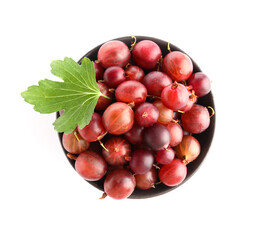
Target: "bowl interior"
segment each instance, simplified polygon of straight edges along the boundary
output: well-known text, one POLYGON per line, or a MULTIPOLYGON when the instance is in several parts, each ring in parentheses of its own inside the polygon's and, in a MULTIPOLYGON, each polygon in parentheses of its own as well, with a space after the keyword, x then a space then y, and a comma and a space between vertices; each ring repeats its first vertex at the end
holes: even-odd
MULTIPOLYGON (((175 189, 183 184, 194 174, 201 164, 206 156, 207 152, 208 152, 213 138, 215 125, 215 115, 211 117, 210 125, 207 130, 202 133, 193 135, 199 142, 201 146, 201 152, 197 159, 187 165, 187 174, 186 178, 180 185, 173 187, 169 187, 163 184, 159 184, 154 188, 146 190, 142 190, 136 189, 129 198, 135 199, 148 198, 157 196, 168 192, 175 189)), ((168 42, 158 39, 150 37, 142 36, 136 36, 137 42, 144 40, 151 40, 158 44, 161 49, 163 57, 167 55, 168 51, 168 42)), ((215 109, 213 97, 211 92, 203 97, 198 98, 197 103, 204 106, 210 106, 215 109)), ((93 61, 97 59, 97 54, 99 49, 102 44, 99 45, 84 55, 78 62, 80 63, 83 58, 86 57, 93 61)), ((103 186, 104 178, 96 182, 87 181, 92 185, 102 191, 103 191, 103 186)), ((112 40, 120 40, 126 44, 130 47, 134 39, 130 37, 123 37, 112 40)), ((193 73, 202 71, 201 70, 192 58, 193 66, 193 73)), ((170 44, 171 51, 179 51, 186 53, 174 45, 170 44)), ((62 141, 62 133, 59 133, 59 138, 63 149, 66 155, 67 151, 63 148, 62 141)), ((71 165, 74 167, 75 161, 70 159, 66 156, 71 165)), ((97 147, 96 143, 91 145, 93 150, 97 147)), ((59 113, 57 113, 57 117, 59 117, 59 113)))

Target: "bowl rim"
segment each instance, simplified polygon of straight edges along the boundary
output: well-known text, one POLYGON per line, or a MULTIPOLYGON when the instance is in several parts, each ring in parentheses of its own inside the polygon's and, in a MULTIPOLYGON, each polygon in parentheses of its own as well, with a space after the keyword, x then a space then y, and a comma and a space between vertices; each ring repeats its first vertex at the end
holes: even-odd
MULTIPOLYGON (((206 157, 210 149, 215 134, 216 112, 215 110, 215 114, 211 117, 210 125, 207 130, 200 134, 192 134, 197 140, 199 135, 208 134, 208 139, 206 147, 202 153, 202 146, 201 148, 201 152, 196 160, 187 165, 188 169, 193 164, 197 163, 193 170, 187 175, 185 179, 182 183, 178 185, 173 187, 169 187, 163 184, 158 185, 157 187, 146 190, 142 190, 135 188, 134 192, 127 198, 132 199, 143 199, 155 197, 162 195, 171 191, 181 186, 191 178, 198 170, 202 164, 206 157), (199 161, 198 159, 201 155, 201 160, 199 161)), ((167 49, 168 43, 172 53, 174 51, 179 51, 186 54, 192 60, 193 66, 193 73, 198 72, 202 72, 200 68, 194 60, 186 52, 174 45, 170 43, 160 39, 154 37, 144 36, 136 36, 136 42, 143 40, 150 40, 158 44, 162 51, 163 58, 170 51, 167 49), (165 46, 165 49, 162 49, 162 46, 165 46)), ((129 48, 134 39, 133 36, 127 36, 115 38, 100 44, 90 50, 78 60, 79 65, 84 57, 89 57, 93 61, 97 60, 90 57, 91 55, 95 54, 102 45, 107 42, 116 40, 124 42, 129 48)), ((206 96, 198 98, 201 103, 203 98, 208 102, 211 107, 215 109, 214 98, 211 90, 206 96)), ((75 161, 68 158, 66 154, 68 153, 64 148, 62 142, 62 137, 63 133, 58 133, 61 145, 64 152, 68 161, 75 170, 74 163, 75 161)), ((105 177, 100 180, 95 182, 85 180, 93 186, 102 191, 104 191, 101 185, 104 181, 105 177)), ((56 119, 60 116, 59 112, 56 113, 56 119)), ((96 57, 97 59, 97 52, 96 57)))

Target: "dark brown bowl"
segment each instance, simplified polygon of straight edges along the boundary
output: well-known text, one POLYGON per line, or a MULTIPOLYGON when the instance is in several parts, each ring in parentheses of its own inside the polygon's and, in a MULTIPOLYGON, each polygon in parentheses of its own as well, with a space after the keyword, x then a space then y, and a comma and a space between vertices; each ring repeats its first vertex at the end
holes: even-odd
MULTIPOLYGON (((215 114, 211 119, 211 123, 207 130, 202 133, 193 135, 199 142, 201 146, 201 152, 197 159, 187 165, 187 174, 186 178, 180 185, 173 187, 169 187, 163 184, 159 184, 154 188, 146 190, 142 190, 136 189, 129 198, 134 199, 140 199, 149 198, 161 195, 173 190, 185 183, 198 169, 202 163, 206 156, 208 152, 211 145, 214 133, 215 125, 215 114)), ((158 39, 150 37, 142 36, 136 36, 138 42, 142 40, 149 40, 153 41, 158 44, 162 51, 163 57, 169 52, 167 48, 168 42, 158 39)), ((198 99, 197 103, 204 106, 210 106, 215 109, 213 97, 211 92, 205 96, 198 99)), ((79 64, 83 58, 86 57, 93 61, 97 59, 97 55, 98 51, 102 44, 101 44, 96 47, 84 55, 78 62, 79 64)), ((103 187, 104 178, 96 182, 87 181, 92 185, 102 191, 104 190, 103 187)), ((130 36, 128 37, 122 37, 113 40, 119 40, 125 43, 130 47, 133 40, 130 36)), ((202 71, 201 70, 191 57, 193 64, 193 73, 202 71)), ((170 44, 171 51, 179 51, 186 53, 174 45, 170 44)), ((67 151, 63 148, 62 141, 62 133, 59 133, 59 138, 63 149, 66 155, 67 151)), ((71 165, 74 167, 75 161, 70 159, 66 156, 71 165)), ((59 117, 59 113, 57 113, 57 117, 59 117)))

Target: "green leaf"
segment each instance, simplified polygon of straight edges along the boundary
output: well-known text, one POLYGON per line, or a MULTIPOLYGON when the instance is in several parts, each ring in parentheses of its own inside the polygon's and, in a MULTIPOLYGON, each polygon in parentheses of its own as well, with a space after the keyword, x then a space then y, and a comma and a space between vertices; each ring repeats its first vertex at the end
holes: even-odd
POLYGON ((57 119, 53 124, 58 132, 62 132, 69 133, 73 131, 78 124, 81 129, 90 122, 95 107, 99 97, 103 95, 100 91, 95 78, 95 72, 93 63, 87 58, 83 58, 81 65, 80 65, 72 59, 66 57, 64 61, 58 60, 51 62, 51 72, 55 75, 63 80, 63 82, 53 81, 47 79, 39 81, 38 86, 30 86, 27 90, 21 94, 25 101, 33 105, 34 105, 34 110, 42 113, 49 113, 56 112, 60 110, 65 110, 64 114, 57 119))

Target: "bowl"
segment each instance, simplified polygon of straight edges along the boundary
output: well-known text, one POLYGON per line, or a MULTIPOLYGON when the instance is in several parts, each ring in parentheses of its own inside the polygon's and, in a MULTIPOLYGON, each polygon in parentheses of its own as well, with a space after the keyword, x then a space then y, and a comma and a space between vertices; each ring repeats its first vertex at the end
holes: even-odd
MULTIPOLYGON (((199 168, 202 163, 206 157, 211 145, 214 133, 215 125, 215 115, 211 117, 210 125, 207 130, 199 134, 192 134, 199 142, 201 146, 201 150, 200 154, 197 159, 187 165, 187 175, 185 179, 182 183, 177 186, 169 187, 163 184, 158 184, 155 188, 151 188, 147 190, 142 190, 135 188, 134 192, 127 198, 134 199, 140 199, 149 198, 161 195, 169 192, 181 186, 188 181, 199 168)), ((137 41, 138 42, 142 40, 150 40, 156 43, 161 49, 163 57, 169 53, 168 46, 168 42, 155 38, 143 36, 135 36, 137 41)), ((202 97, 198 98, 197 103, 204 106, 210 106, 215 109, 213 96, 212 91, 206 95, 202 97)), ((102 43, 85 54, 78 62, 79 64, 83 58, 86 57, 93 61, 97 60, 97 54, 99 49, 103 43, 102 43)), ((90 184, 100 190, 104 192, 103 186, 105 177, 100 180, 92 182, 93 181, 86 181, 90 184)), ((131 36, 127 36, 114 39, 112 40, 118 40, 124 42, 130 49, 133 39, 131 36)), ((62 144, 62 133, 58 133, 62 148, 63 148, 66 157, 74 169, 75 161, 70 159, 66 155, 68 153, 64 148, 62 144)), ((201 72, 201 70, 194 60, 191 58, 193 65, 193 73, 197 72, 201 72)), ((190 56, 179 48, 172 44, 169 44, 171 51, 180 51, 190 56)), ((57 113, 57 118, 59 117, 59 113, 57 113)))

